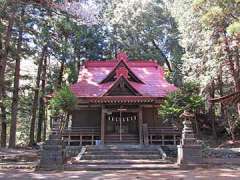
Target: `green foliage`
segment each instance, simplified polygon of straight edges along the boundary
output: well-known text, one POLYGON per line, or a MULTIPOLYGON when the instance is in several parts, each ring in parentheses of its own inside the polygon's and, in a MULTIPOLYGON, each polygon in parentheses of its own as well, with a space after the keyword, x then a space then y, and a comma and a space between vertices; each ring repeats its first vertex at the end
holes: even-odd
POLYGON ((202 97, 198 95, 199 93, 199 86, 197 83, 193 82, 188 82, 184 84, 182 88, 173 93, 170 94, 166 99, 161 106, 159 110, 159 113, 162 117, 167 119, 170 118, 178 119, 180 115, 184 110, 188 110, 189 111, 194 112, 198 109, 203 106, 203 103, 204 101, 202 97))
POLYGON ((236 36, 240 34, 240 21, 235 21, 237 22, 234 22, 227 27, 227 32, 231 35, 236 35, 236 36))
POLYGON ((4 26, 0 21, 0 33, 3 33, 4 31, 4 26))
POLYGON ((106 26, 108 30, 109 40, 110 45, 115 52, 119 50, 127 52, 130 58, 135 59, 154 59, 159 61, 162 65, 166 63, 166 57, 171 63, 173 72, 171 72, 171 76, 170 80, 177 85, 181 85, 182 75, 180 71, 182 66, 182 62, 181 58, 183 53, 183 49, 180 45, 178 39, 179 34, 175 20, 171 16, 169 12, 165 7, 164 1, 160 0, 142 1, 134 0, 128 1, 130 0, 110 0, 110 3, 108 3, 104 11, 104 21, 106 21, 106 26))
POLYGON ((222 24, 223 21, 225 16, 223 15, 225 15, 222 8, 218 6, 214 6, 212 7, 203 15, 201 19, 203 23, 209 26, 213 26, 217 25, 222 24))
POLYGON ((32 96, 33 96, 32 92, 27 89, 22 89, 20 96, 20 103, 18 104, 22 105, 19 107, 19 116, 20 122, 17 129, 17 140, 19 144, 26 145, 27 141, 28 143, 29 135, 30 124, 29 121, 29 117, 31 117, 32 100, 32 96))
POLYGON ((77 102, 77 98, 75 96, 67 86, 64 86, 60 89, 59 89, 51 100, 50 103, 50 105, 53 111, 53 114, 58 114, 62 112, 64 113, 68 113, 72 111, 75 107, 77 102))
POLYGON ((193 6, 197 8, 201 6, 202 4, 206 2, 206 0, 194 0, 193 2, 193 6))
POLYGON ((181 92, 179 91, 175 91, 177 92, 172 93, 168 96, 164 102, 160 107, 159 112, 160 116, 162 116, 164 118, 178 118, 179 116, 182 112, 183 111, 182 102, 181 92))

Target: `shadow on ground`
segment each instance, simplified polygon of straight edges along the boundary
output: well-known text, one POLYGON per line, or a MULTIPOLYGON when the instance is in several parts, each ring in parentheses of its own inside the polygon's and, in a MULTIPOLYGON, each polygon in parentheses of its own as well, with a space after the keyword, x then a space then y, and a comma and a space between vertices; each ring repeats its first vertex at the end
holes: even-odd
POLYGON ((34 179, 46 179, 50 180, 57 179, 68 179, 99 180, 104 180, 108 179, 115 180, 138 179, 144 179, 148 180, 153 179, 177 180, 206 179, 215 179, 222 180, 229 179, 227 180, 234 179, 240 179, 240 167, 221 167, 223 168, 202 169, 198 168, 193 170, 154 170, 136 171, 132 170, 118 171, 76 171, 54 172, 49 172, 45 171, 39 172, 35 172, 31 170, 20 170, 22 169, 17 170, 11 169, 13 170, 0 170, 0 179, 9 180, 15 179, 19 180, 34 179))

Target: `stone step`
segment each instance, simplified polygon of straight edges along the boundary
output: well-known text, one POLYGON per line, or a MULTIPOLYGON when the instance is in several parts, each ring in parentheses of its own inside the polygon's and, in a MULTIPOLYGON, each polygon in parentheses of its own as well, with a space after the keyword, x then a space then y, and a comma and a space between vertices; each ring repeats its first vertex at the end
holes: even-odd
POLYGON ((102 164, 109 164, 113 165, 120 164, 169 164, 173 163, 173 162, 169 160, 157 159, 158 160, 154 159, 150 160, 151 159, 123 159, 125 160, 119 159, 110 159, 106 160, 72 160, 68 163, 73 164, 93 164, 97 165, 102 164))
POLYGON ((118 164, 114 165, 110 164, 97 164, 99 165, 93 164, 81 164, 83 165, 77 164, 65 164, 64 166, 64 170, 75 171, 85 170, 92 171, 111 170, 152 170, 175 169, 179 169, 179 166, 176 164, 170 163, 172 164, 118 164))
POLYGON ((39 163, 38 161, 36 162, 13 162, 15 163, 11 162, 1 162, 0 165, 0 169, 35 169, 39 163))
POLYGON ((82 158, 82 159, 87 160, 99 160, 103 159, 101 160, 110 159, 159 159, 161 158, 160 154, 158 155, 152 154, 154 155, 147 154, 149 155, 143 154, 135 154, 137 155, 130 154, 118 155, 120 154, 108 155, 103 154, 99 155, 92 155, 84 154, 82 158))
POLYGON ((87 148, 88 151, 158 151, 159 148, 129 148, 125 147, 127 148, 87 148))
POLYGON ((116 154, 118 155, 131 154, 135 155, 133 154, 144 154, 148 155, 149 154, 153 154, 160 155, 160 152, 159 151, 147 150, 146 151, 142 150, 131 151, 123 150, 109 150, 105 151, 101 150, 99 151, 88 151, 84 153, 90 155, 95 155, 93 154, 97 155, 101 154, 110 155, 116 154))
POLYGON ((110 144, 106 145, 107 144, 103 145, 99 145, 95 146, 96 145, 88 145, 87 148, 89 150, 109 150, 107 149, 112 150, 129 150, 127 151, 136 150, 143 150, 141 149, 148 150, 156 150, 161 146, 151 145, 144 145, 134 144, 136 145, 130 144, 122 144, 118 143, 120 144, 113 144, 115 145, 110 144))
POLYGON ((0 162, 33 162, 39 159, 39 156, 37 155, 28 155, 25 154, 21 155, 0 155, 0 162))

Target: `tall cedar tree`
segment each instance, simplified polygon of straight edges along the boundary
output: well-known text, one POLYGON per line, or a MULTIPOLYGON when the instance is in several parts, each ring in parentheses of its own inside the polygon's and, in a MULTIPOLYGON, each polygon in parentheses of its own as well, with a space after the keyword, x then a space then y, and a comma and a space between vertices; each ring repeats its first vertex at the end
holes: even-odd
POLYGON ((9 141, 9 147, 14 148, 16 144, 16 134, 17 116, 18 110, 19 94, 19 90, 20 72, 20 64, 22 48, 23 35, 23 31, 24 7, 22 7, 19 22, 19 28, 17 45, 16 56, 15 65, 14 82, 13 95, 12 99, 11 116, 10 136, 9 141))
POLYGON ((6 109, 5 105, 4 104, 4 98, 6 94, 5 89, 5 73, 7 62, 7 60, 10 48, 10 44, 12 33, 12 31, 16 15, 15 6, 12 6, 10 14, 8 18, 8 25, 5 32, 4 31, 5 37, 5 38, 2 38, 1 41, 1 46, 2 46, 0 54, 0 98, 1 116, 1 130, 2 128, 1 135, 1 147, 5 147, 6 146, 7 128, 6 109), (4 39, 4 43, 2 43, 3 39, 4 39))
POLYGON ((45 58, 46 58, 48 45, 46 43, 42 48, 42 52, 40 57, 38 67, 36 81, 36 85, 34 91, 34 95, 32 107, 32 113, 30 129, 30 137, 29 146, 32 146, 35 142, 34 137, 35 139, 35 126, 37 111, 38 107, 39 91, 40 87, 40 83, 41 75, 43 67, 43 62, 45 58))
POLYGON ((45 123, 46 125, 45 118, 46 118, 45 113, 45 104, 44 100, 45 92, 46 78, 47 62, 47 56, 45 56, 43 64, 42 72, 41 89, 41 95, 39 103, 39 113, 38 120, 37 137, 37 142, 41 142, 42 140, 42 131, 43 121, 44 123, 44 132, 46 132, 45 127, 46 129, 45 123))

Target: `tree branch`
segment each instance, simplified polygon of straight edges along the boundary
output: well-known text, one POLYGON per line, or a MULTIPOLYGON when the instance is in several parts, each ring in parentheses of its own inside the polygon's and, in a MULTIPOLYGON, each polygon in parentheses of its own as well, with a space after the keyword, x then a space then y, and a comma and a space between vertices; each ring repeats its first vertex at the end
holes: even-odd
POLYGON ((154 47, 158 50, 159 50, 160 54, 163 58, 166 63, 168 68, 171 73, 172 71, 171 65, 169 61, 165 55, 157 44, 153 39, 152 42, 152 43, 154 47))

